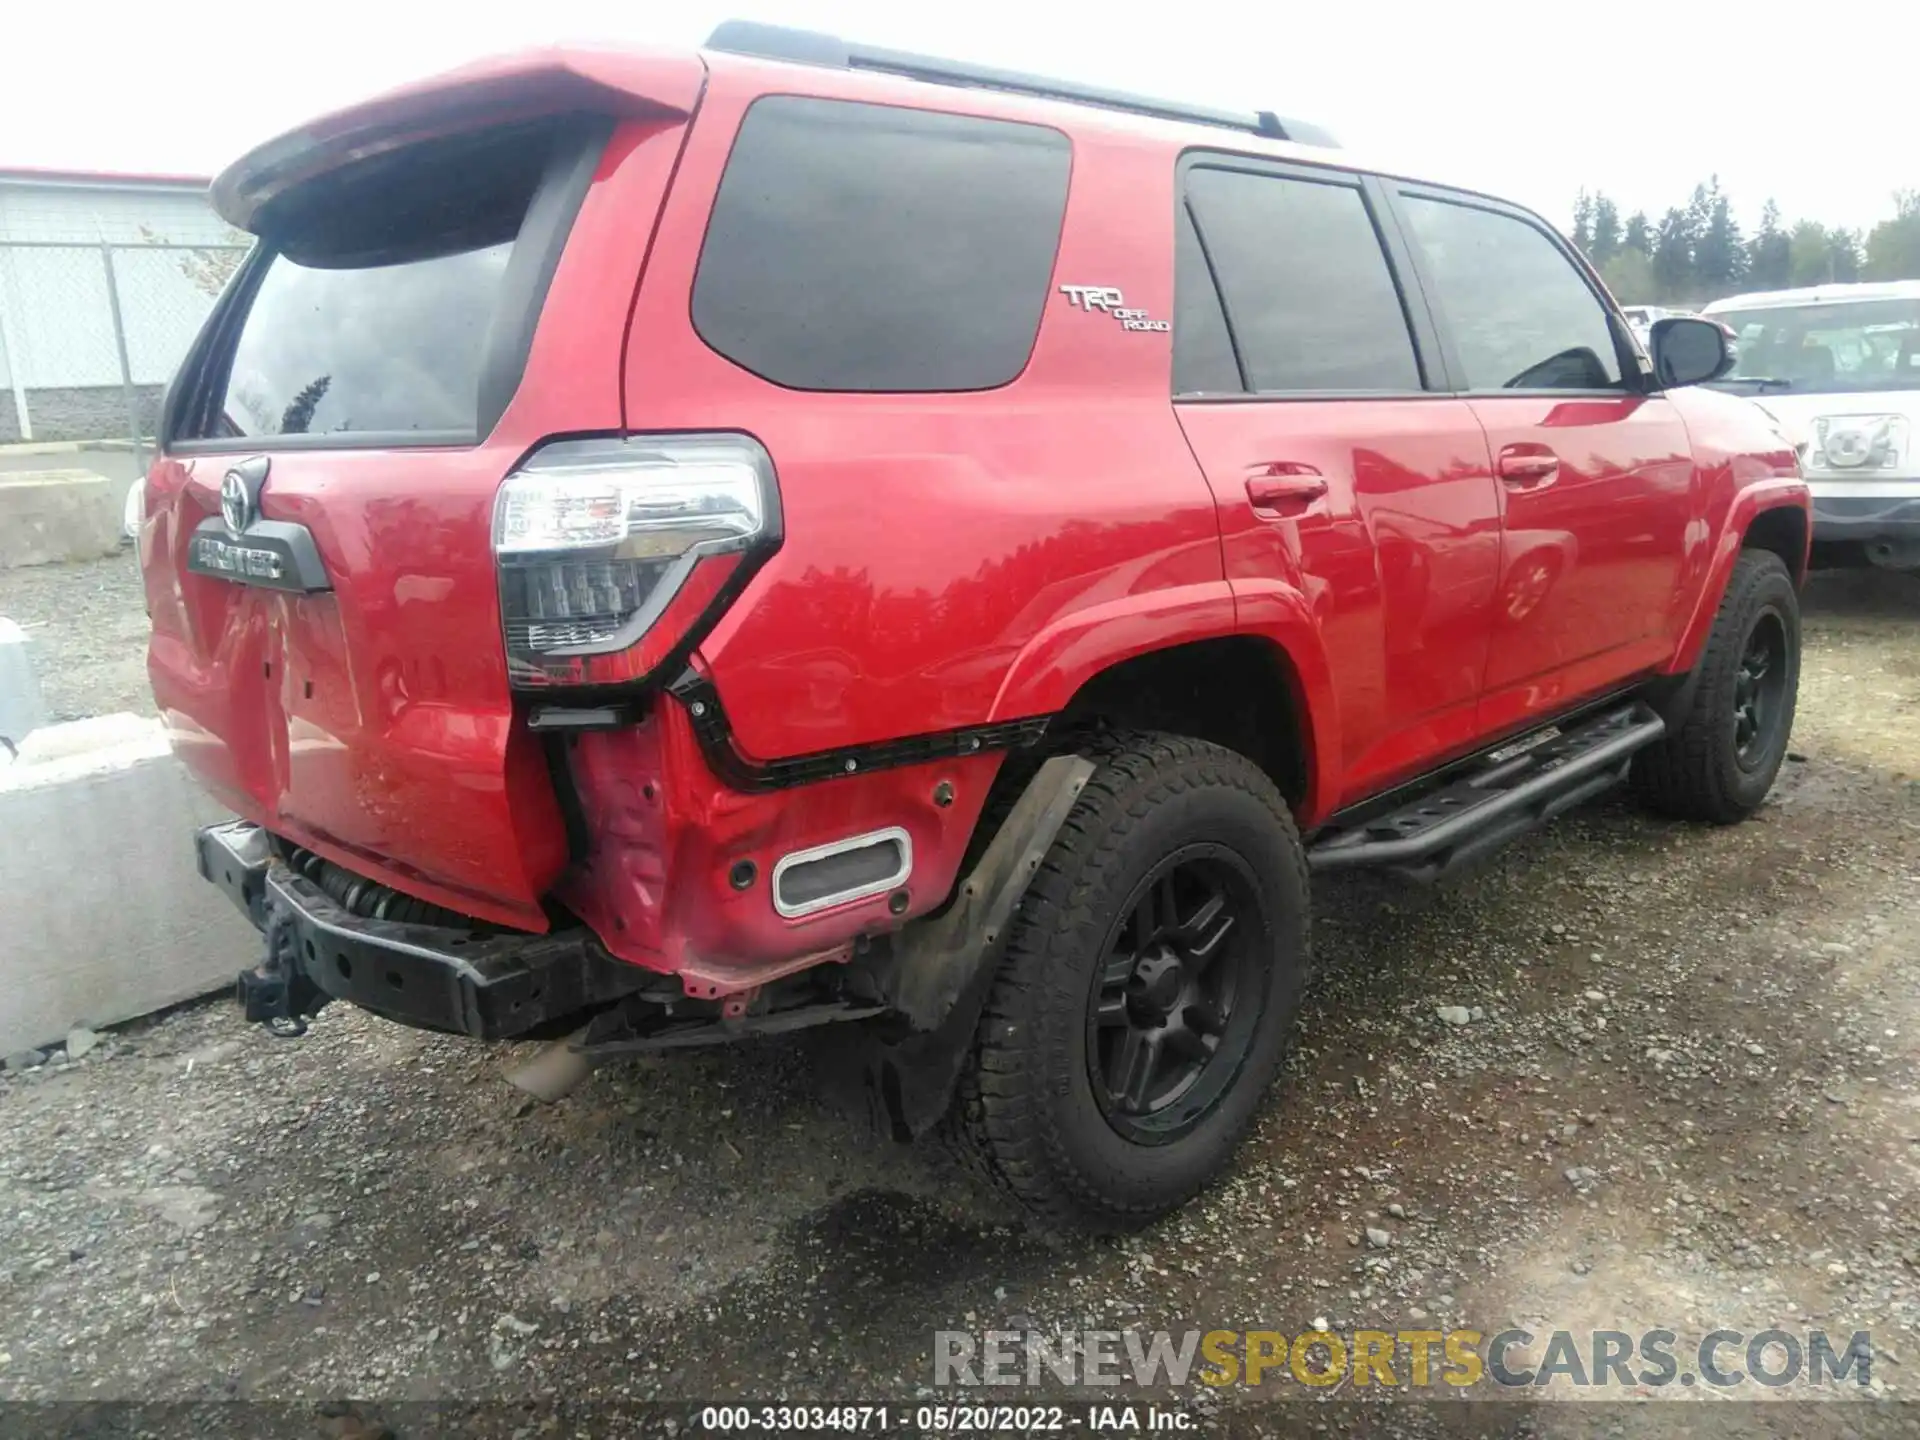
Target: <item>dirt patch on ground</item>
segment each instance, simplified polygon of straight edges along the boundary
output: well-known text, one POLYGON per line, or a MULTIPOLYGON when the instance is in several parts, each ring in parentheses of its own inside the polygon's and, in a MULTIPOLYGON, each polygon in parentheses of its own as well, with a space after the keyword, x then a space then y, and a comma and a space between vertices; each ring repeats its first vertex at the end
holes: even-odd
MULTIPOLYGON (((1621 801, 1602 802, 1439 892, 1319 886, 1319 971, 1297 1052, 1231 1178, 1181 1215, 1127 1243, 1049 1247, 1032 1240, 933 1149, 880 1142, 819 1081, 815 1050, 791 1042, 606 1070, 557 1108, 531 1106, 500 1082, 512 1054, 398 1029, 334 1006, 302 1041, 274 1041, 214 1003, 124 1030, 82 1061, 0 1080, 0 1399, 618 1399, 929 1397, 936 1329, 1434 1328, 1675 1330, 1681 1355, 1710 1329, 1871 1331, 1876 1351, 1871 1387, 1842 1386, 1850 1425, 1907 1424, 1920 1336, 1920 1003, 1915 994, 1920 888, 1920 581, 1872 575, 1819 578, 1807 596, 1809 641, 1794 755, 1772 803, 1749 825, 1712 831, 1650 821, 1621 801), (1478 1014, 1465 1026, 1439 1019, 1442 1005, 1478 1014)), ((1527 1405, 1398 1407, 1385 1433, 1607 1434, 1621 1410, 1551 1403, 1570 1389, 1558 1378, 1527 1405)), ((1248 1431, 1317 1423, 1357 1434, 1379 1410, 1315 1412, 1273 1402, 1307 1393, 1288 1382, 1271 1391, 1176 1396, 1248 1431)), ((1689 1407, 1706 1433, 1816 1433, 1796 1391, 1749 1384, 1728 1404, 1689 1407)), ((1724 1392, 1638 1385, 1609 1391, 1720 1400, 1724 1392)))

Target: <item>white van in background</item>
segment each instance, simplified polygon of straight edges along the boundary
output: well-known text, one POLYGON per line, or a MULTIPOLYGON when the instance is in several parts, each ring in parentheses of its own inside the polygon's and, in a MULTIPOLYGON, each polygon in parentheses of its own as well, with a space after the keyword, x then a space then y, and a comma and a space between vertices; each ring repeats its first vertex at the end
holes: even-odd
POLYGON ((1913 438, 1920 429, 1920 279, 1876 284, 1837 284, 1729 297, 1707 305, 1703 313, 1733 330, 1738 351, 1736 367, 1716 386, 1750 396, 1768 412, 1796 445, 1813 496, 1816 546, 1827 561, 1866 561, 1891 568, 1920 569, 1920 453, 1913 438))

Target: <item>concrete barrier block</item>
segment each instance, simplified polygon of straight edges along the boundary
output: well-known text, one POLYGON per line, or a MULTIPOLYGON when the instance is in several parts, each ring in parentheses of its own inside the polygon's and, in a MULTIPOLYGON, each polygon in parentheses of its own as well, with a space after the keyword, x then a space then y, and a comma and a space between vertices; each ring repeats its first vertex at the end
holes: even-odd
POLYGON ((114 553, 119 547, 125 489, 93 472, 79 468, 0 473, 0 568, 91 559, 114 553))
POLYGON ((229 817, 203 794, 171 754, 158 721, 123 714, 37 729, 10 764, 0 753, 0 1054, 59 1043, 77 1021, 100 1027, 230 986, 236 973, 256 961, 260 937, 230 903, 197 874, 191 841, 193 828, 229 817))
POLYGON ((12 620, 0 615, 0 746, 12 754, 30 733, 46 723, 46 709, 33 664, 31 642, 25 631, 12 620))

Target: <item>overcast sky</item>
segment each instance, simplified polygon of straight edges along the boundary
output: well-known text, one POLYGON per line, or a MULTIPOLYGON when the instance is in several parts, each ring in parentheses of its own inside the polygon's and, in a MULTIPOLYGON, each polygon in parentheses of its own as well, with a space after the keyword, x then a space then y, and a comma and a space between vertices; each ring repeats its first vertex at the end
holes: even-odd
POLYGON ((567 38, 693 45, 729 15, 832 31, 853 38, 1222 105, 1274 109, 1327 124, 1352 148, 1532 204, 1565 228, 1579 186, 1604 188, 1628 211, 1680 203, 1695 182, 1716 171, 1749 227, 1770 195, 1787 215, 1861 227, 1891 212, 1891 191, 1920 185, 1920 10, 1913 0, 1832 0, 1794 7, 1673 0, 1609 5, 1465 0, 1135 4, 976 0, 916 4, 873 0, 483 0, 288 0, 241 6, 14 0, 5 25, 8 51, 0 86, 0 164, 211 173, 255 142, 323 110, 481 54, 567 38))

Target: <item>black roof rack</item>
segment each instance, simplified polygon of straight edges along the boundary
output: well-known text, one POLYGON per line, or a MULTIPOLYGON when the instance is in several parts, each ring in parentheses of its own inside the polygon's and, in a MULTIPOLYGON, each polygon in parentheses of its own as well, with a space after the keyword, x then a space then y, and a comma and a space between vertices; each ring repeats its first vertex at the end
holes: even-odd
POLYGON ((1245 131, 1268 138, 1334 148, 1338 142, 1324 128, 1264 111, 1236 111, 1196 106, 1061 80, 877 47, 852 44, 826 34, 732 19, 718 25, 706 44, 710 50, 831 68, 881 71, 935 83, 1008 91, 1175 120, 1245 131))

